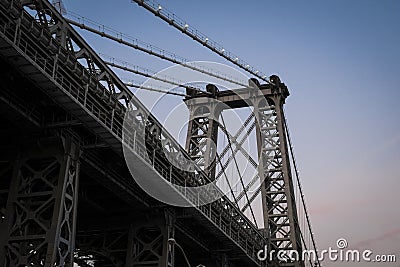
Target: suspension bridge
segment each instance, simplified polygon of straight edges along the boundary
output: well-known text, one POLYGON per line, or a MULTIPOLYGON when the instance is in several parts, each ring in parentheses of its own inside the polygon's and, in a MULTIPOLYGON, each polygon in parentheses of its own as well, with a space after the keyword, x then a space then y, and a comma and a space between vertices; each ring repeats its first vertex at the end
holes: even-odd
POLYGON ((163 7, 150 1, 132 0, 132 8, 143 8, 249 75, 250 79, 246 80, 212 69, 140 40, 64 9, 60 1, 51 3, 45 0, 0 0, 0 121, 1 125, 0 158, 0 266, 96 266, 148 266, 170 267, 193 266, 229 267, 238 266, 322 266, 317 258, 292 257, 307 250, 318 253, 301 185, 284 110, 285 99, 290 95, 288 89, 276 74, 267 76, 163 7), (114 57, 96 52, 78 31, 85 31, 100 37, 201 74, 234 85, 235 89, 223 89, 214 84, 188 84, 175 77, 160 76, 154 71, 114 57), (145 90, 180 98, 190 114, 185 143, 181 145, 139 99, 131 88, 137 91, 145 90), (165 195, 176 194, 185 205, 171 205, 149 195, 135 177, 147 181, 157 181, 165 195), (231 131, 223 118, 226 111, 244 108, 250 111, 236 132, 231 131), (146 77, 174 87, 170 90, 121 78, 117 71, 136 76, 146 77), (247 176, 241 169, 241 158, 245 158, 254 175, 247 176), (250 151, 242 145, 252 137, 256 153, 250 151), (195 193, 194 189, 213 184, 210 190, 195 193), (223 181, 227 192, 221 189, 214 181, 223 181), (231 184, 233 176, 237 183, 231 184))

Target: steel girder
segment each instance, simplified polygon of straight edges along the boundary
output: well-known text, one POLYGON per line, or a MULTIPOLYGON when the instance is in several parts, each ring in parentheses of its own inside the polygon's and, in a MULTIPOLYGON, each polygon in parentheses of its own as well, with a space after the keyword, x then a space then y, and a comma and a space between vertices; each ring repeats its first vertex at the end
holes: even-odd
MULTIPOLYGON (((268 251, 274 250, 276 256, 279 250, 295 250, 301 255, 302 251, 300 231, 294 193, 290 163, 284 123, 283 108, 284 102, 289 93, 285 85, 275 76, 271 76, 277 85, 257 85, 257 90, 253 90, 251 87, 242 89, 222 91, 216 94, 217 101, 224 103, 224 108, 230 108, 253 107, 253 115, 246 120, 244 125, 248 125, 253 117, 255 122, 247 131, 243 138, 248 138, 249 133, 255 125, 259 160, 257 168, 258 174, 250 182, 239 195, 240 197, 260 178, 261 185, 242 208, 242 212, 248 208, 256 197, 261 193, 264 221, 264 232, 269 240, 268 251)), ((205 100, 208 96, 199 94, 191 96, 191 103, 197 103, 197 107, 202 103, 207 105, 209 101, 205 100)), ((286 263, 280 262, 276 258, 272 261, 276 264, 282 264, 286 266, 305 266, 303 261, 291 261, 288 256, 286 263)), ((206 120, 206 127, 202 127, 202 136, 209 136, 209 124, 206 120)), ((245 141, 235 142, 236 146, 232 156, 243 149, 239 146, 245 141)), ((190 130, 188 136, 193 139, 197 137, 190 130)), ((244 131, 246 127, 241 127, 238 132, 244 131)), ((250 163, 254 166, 254 160, 250 159, 250 163)), ((223 170, 217 175, 218 178, 223 170)), ((223 151, 228 151, 227 147, 223 151)))
MULTIPOLYGON (((126 112, 130 111, 128 121, 138 129, 148 128, 146 133, 161 141, 163 151, 167 150, 174 156, 170 157, 182 161, 190 159, 189 155, 179 145, 162 127, 159 123, 134 96, 93 50, 65 20, 48 1, 0 1, 0 51, 4 57, 16 59, 13 63, 21 71, 38 87, 74 117, 77 118, 101 140, 122 156, 121 144, 123 132, 122 122, 126 112), (36 21, 24 8, 31 12, 38 12, 36 21)), ((260 264, 255 253, 264 246, 265 240, 252 223, 226 198, 220 202, 206 205, 196 209, 195 214, 205 218, 210 228, 216 227, 216 231, 223 234, 237 251, 244 252, 249 262, 254 265, 260 264), (216 220, 215 213, 219 217, 223 216, 224 220, 216 220), (220 210, 227 211, 219 214, 220 210)), ((171 169, 171 165, 165 164, 164 155, 154 148, 155 153, 149 157, 146 153, 148 149, 144 144, 136 142, 135 135, 129 135, 126 144, 139 155, 145 155, 143 159, 147 161, 159 175, 168 180, 172 177, 175 182, 183 185, 187 181, 194 175, 171 169)), ((200 170, 198 176, 194 181, 207 181, 208 177, 200 170)))
POLYGON ((169 267, 174 267, 174 246, 167 239, 174 239, 175 227, 175 215, 165 209, 158 214, 149 214, 140 218, 129 219, 123 226, 113 226, 79 231, 77 234, 76 249, 75 257, 77 261, 97 267, 137 267, 146 266, 169 267))
POLYGON ((139 220, 131 224, 130 229, 126 267, 143 267, 152 265, 160 267, 175 267, 175 245, 168 240, 175 240, 175 215, 165 211, 161 216, 152 217, 150 216, 147 221, 139 220))
MULTIPOLYGON (((259 175, 262 179, 261 190, 264 213, 264 226, 268 231, 268 235, 270 239, 270 246, 268 251, 293 250, 297 251, 301 256, 301 243, 297 212, 289 158, 288 149, 284 125, 283 108, 285 97, 283 94, 275 94, 258 102, 255 109, 257 122, 257 143, 259 154, 259 175)), ((304 266, 304 262, 300 261, 291 262, 289 258, 285 266, 304 266)))
POLYGON ((186 101, 190 114, 186 142, 186 150, 189 154, 192 160, 208 175, 209 179, 213 181, 215 178, 216 165, 218 161, 216 147, 218 135, 218 119, 221 111, 216 104, 211 101, 201 104, 191 103, 191 101, 186 101))
POLYGON ((7 203, 5 217, 1 225, 1 235, 0 266, 73 266, 73 253, 74 249, 78 184, 79 170, 79 147, 69 139, 52 138, 44 140, 39 140, 37 144, 31 146, 23 152, 15 163, 7 203))
POLYGON ((85 264, 89 266, 114 267, 124 267, 125 263, 128 234, 128 228, 117 228, 107 227, 109 228, 95 229, 88 229, 77 232, 76 240, 75 261, 80 264, 85 264))

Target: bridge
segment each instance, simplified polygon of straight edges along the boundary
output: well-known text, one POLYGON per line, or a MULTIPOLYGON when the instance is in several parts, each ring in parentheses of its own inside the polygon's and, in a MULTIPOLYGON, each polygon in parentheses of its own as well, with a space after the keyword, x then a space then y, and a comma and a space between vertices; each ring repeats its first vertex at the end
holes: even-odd
MULTIPOLYGON (((276 75, 268 77, 170 14, 165 9, 148 1, 134 1, 158 17, 253 76, 246 84, 193 64, 157 48, 113 34, 104 27, 97 28, 78 17, 66 17, 60 7, 44 0, 1 0, 0 5, 0 122, 1 126, 0 155, 0 266, 207 266, 320 266, 318 259, 291 258, 290 253, 306 250, 317 250, 299 179, 283 107, 290 90, 276 75), (186 90, 182 92, 165 92, 182 98, 191 115, 184 149, 129 88, 135 85, 121 80, 113 69, 119 69, 148 77, 152 76, 145 70, 108 60, 97 53, 78 32, 77 27, 195 71, 236 84, 236 89, 226 91, 212 84, 200 87, 158 78, 186 90), (251 108, 252 112, 235 134, 228 131, 224 121, 218 121, 225 109, 251 108), (224 176, 229 181, 226 171, 229 165, 236 166, 241 190, 225 193, 213 182, 224 176), (257 174, 246 182, 241 175, 236 158, 238 152, 244 155, 257 174), (241 146, 252 130, 256 132, 258 158, 254 157, 241 146), (140 182, 150 183, 149 188, 179 199, 179 204, 166 203, 149 194, 140 182), (226 135, 229 143, 217 153, 212 144, 218 143, 219 131, 226 135), (261 199, 262 210, 255 210, 257 198, 261 199), (264 258, 271 250, 284 253, 264 258), (207 190, 195 191, 205 185, 211 185, 207 190)), ((156 88, 137 86, 141 90, 163 91, 156 88)))

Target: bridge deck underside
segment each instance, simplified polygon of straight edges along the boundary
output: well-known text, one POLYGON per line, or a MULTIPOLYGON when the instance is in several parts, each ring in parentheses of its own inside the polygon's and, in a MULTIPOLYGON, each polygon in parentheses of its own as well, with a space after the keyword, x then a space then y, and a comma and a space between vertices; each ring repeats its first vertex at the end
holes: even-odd
MULTIPOLYGON (((12 41, 5 31, 0 32, 0 52, 3 68, 12 68, 16 77, 25 81, 24 87, 3 88, 1 93, 3 101, 0 115, 14 126, 2 133, 2 145, 12 147, 13 141, 16 149, 21 138, 28 139, 48 134, 51 129, 52 117, 61 115, 72 121, 76 120, 80 122, 73 126, 68 125, 68 120, 62 129, 72 133, 87 141, 97 140, 92 147, 82 151, 82 175, 79 199, 78 218, 78 229, 85 230, 100 221, 99 227, 107 225, 108 217, 122 218, 127 222, 147 213, 156 211, 165 206, 146 195, 134 182, 128 171, 123 159, 121 142, 120 138, 108 130, 105 124, 96 117, 93 112, 77 100, 70 92, 66 90, 41 66, 12 41), (32 112, 23 111, 24 104, 22 100, 29 101, 33 98, 31 105, 37 106, 36 95, 40 95, 42 103, 37 107, 39 117, 33 117, 32 112), (26 94, 20 99, 14 99, 21 94, 26 94), (11 118, 9 114, 15 114, 11 118)), ((177 215, 177 224, 178 236, 183 237, 182 243, 191 248, 187 253, 200 256, 212 253, 211 249, 218 251, 224 251, 232 261, 249 266, 258 266, 260 263, 255 262, 238 243, 225 234, 217 224, 204 215, 211 206, 206 206, 202 209, 188 208, 174 209, 177 215)), ((77 76, 73 73, 66 73, 72 77, 77 76)))
MULTIPOLYGON (((109 148, 103 147, 99 148, 92 148, 84 152, 81 159, 81 174, 79 190, 78 215, 77 227, 78 239, 80 234, 98 230, 103 231, 111 228, 128 228, 130 223, 147 215, 161 212, 166 206, 148 197, 134 182, 120 156, 109 148)), ((176 236, 190 258, 195 259, 211 258, 213 253, 218 254, 218 250, 227 254, 229 259, 234 262, 255 265, 250 261, 246 260, 247 256, 243 251, 238 250, 236 245, 219 230, 217 226, 210 223, 200 212, 193 208, 175 209, 177 215, 176 236)), ((31 127, 25 128, 31 120, 28 116, 23 119, 14 119, 25 114, 9 101, 4 104, 4 100, 1 105, 0 121, 2 122, 1 140, 0 145, 2 152, 0 156, 2 161, 10 161, 16 156, 16 152, 25 142, 45 135, 48 127, 35 121, 31 127)), ((30 95, 40 94, 35 85, 27 82, 26 86, 30 88, 30 95)), ((53 100, 44 96, 43 103, 50 106, 54 105, 53 100)), ((19 88, 7 88, 15 91, 17 97, 19 95, 19 88)), ((2 86, 1 99, 8 100, 3 94, 5 90, 2 86)), ((0 60, 2 67, 8 64, 0 60)), ((27 99, 31 98, 26 94, 27 99)))

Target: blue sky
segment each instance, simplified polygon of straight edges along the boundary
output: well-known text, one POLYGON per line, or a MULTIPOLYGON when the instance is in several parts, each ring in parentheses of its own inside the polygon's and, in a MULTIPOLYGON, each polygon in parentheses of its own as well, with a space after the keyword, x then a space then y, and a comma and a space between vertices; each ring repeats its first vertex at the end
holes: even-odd
MULTIPOLYGON (((370 249, 377 253, 396 253, 400 261, 400 218, 399 199, 400 127, 399 123, 400 107, 400 90, 397 79, 400 75, 400 2, 387 0, 379 1, 211 1, 159 1, 159 3, 204 33, 266 74, 278 74, 287 85, 291 93, 287 101, 286 110, 289 123, 318 245, 321 249, 334 246, 337 239, 343 237, 352 245, 370 249)), ((136 4, 129 1, 89 1, 63 0, 67 9, 143 40, 149 42, 193 60, 206 60, 227 63, 136 4)), ((88 33, 82 32, 89 43, 98 51, 158 71, 172 64, 153 58, 140 52, 128 49, 88 33)), ((350 264, 325 262, 324 266, 349 266, 350 264)), ((378 266, 397 266, 389 263, 378 266)))

